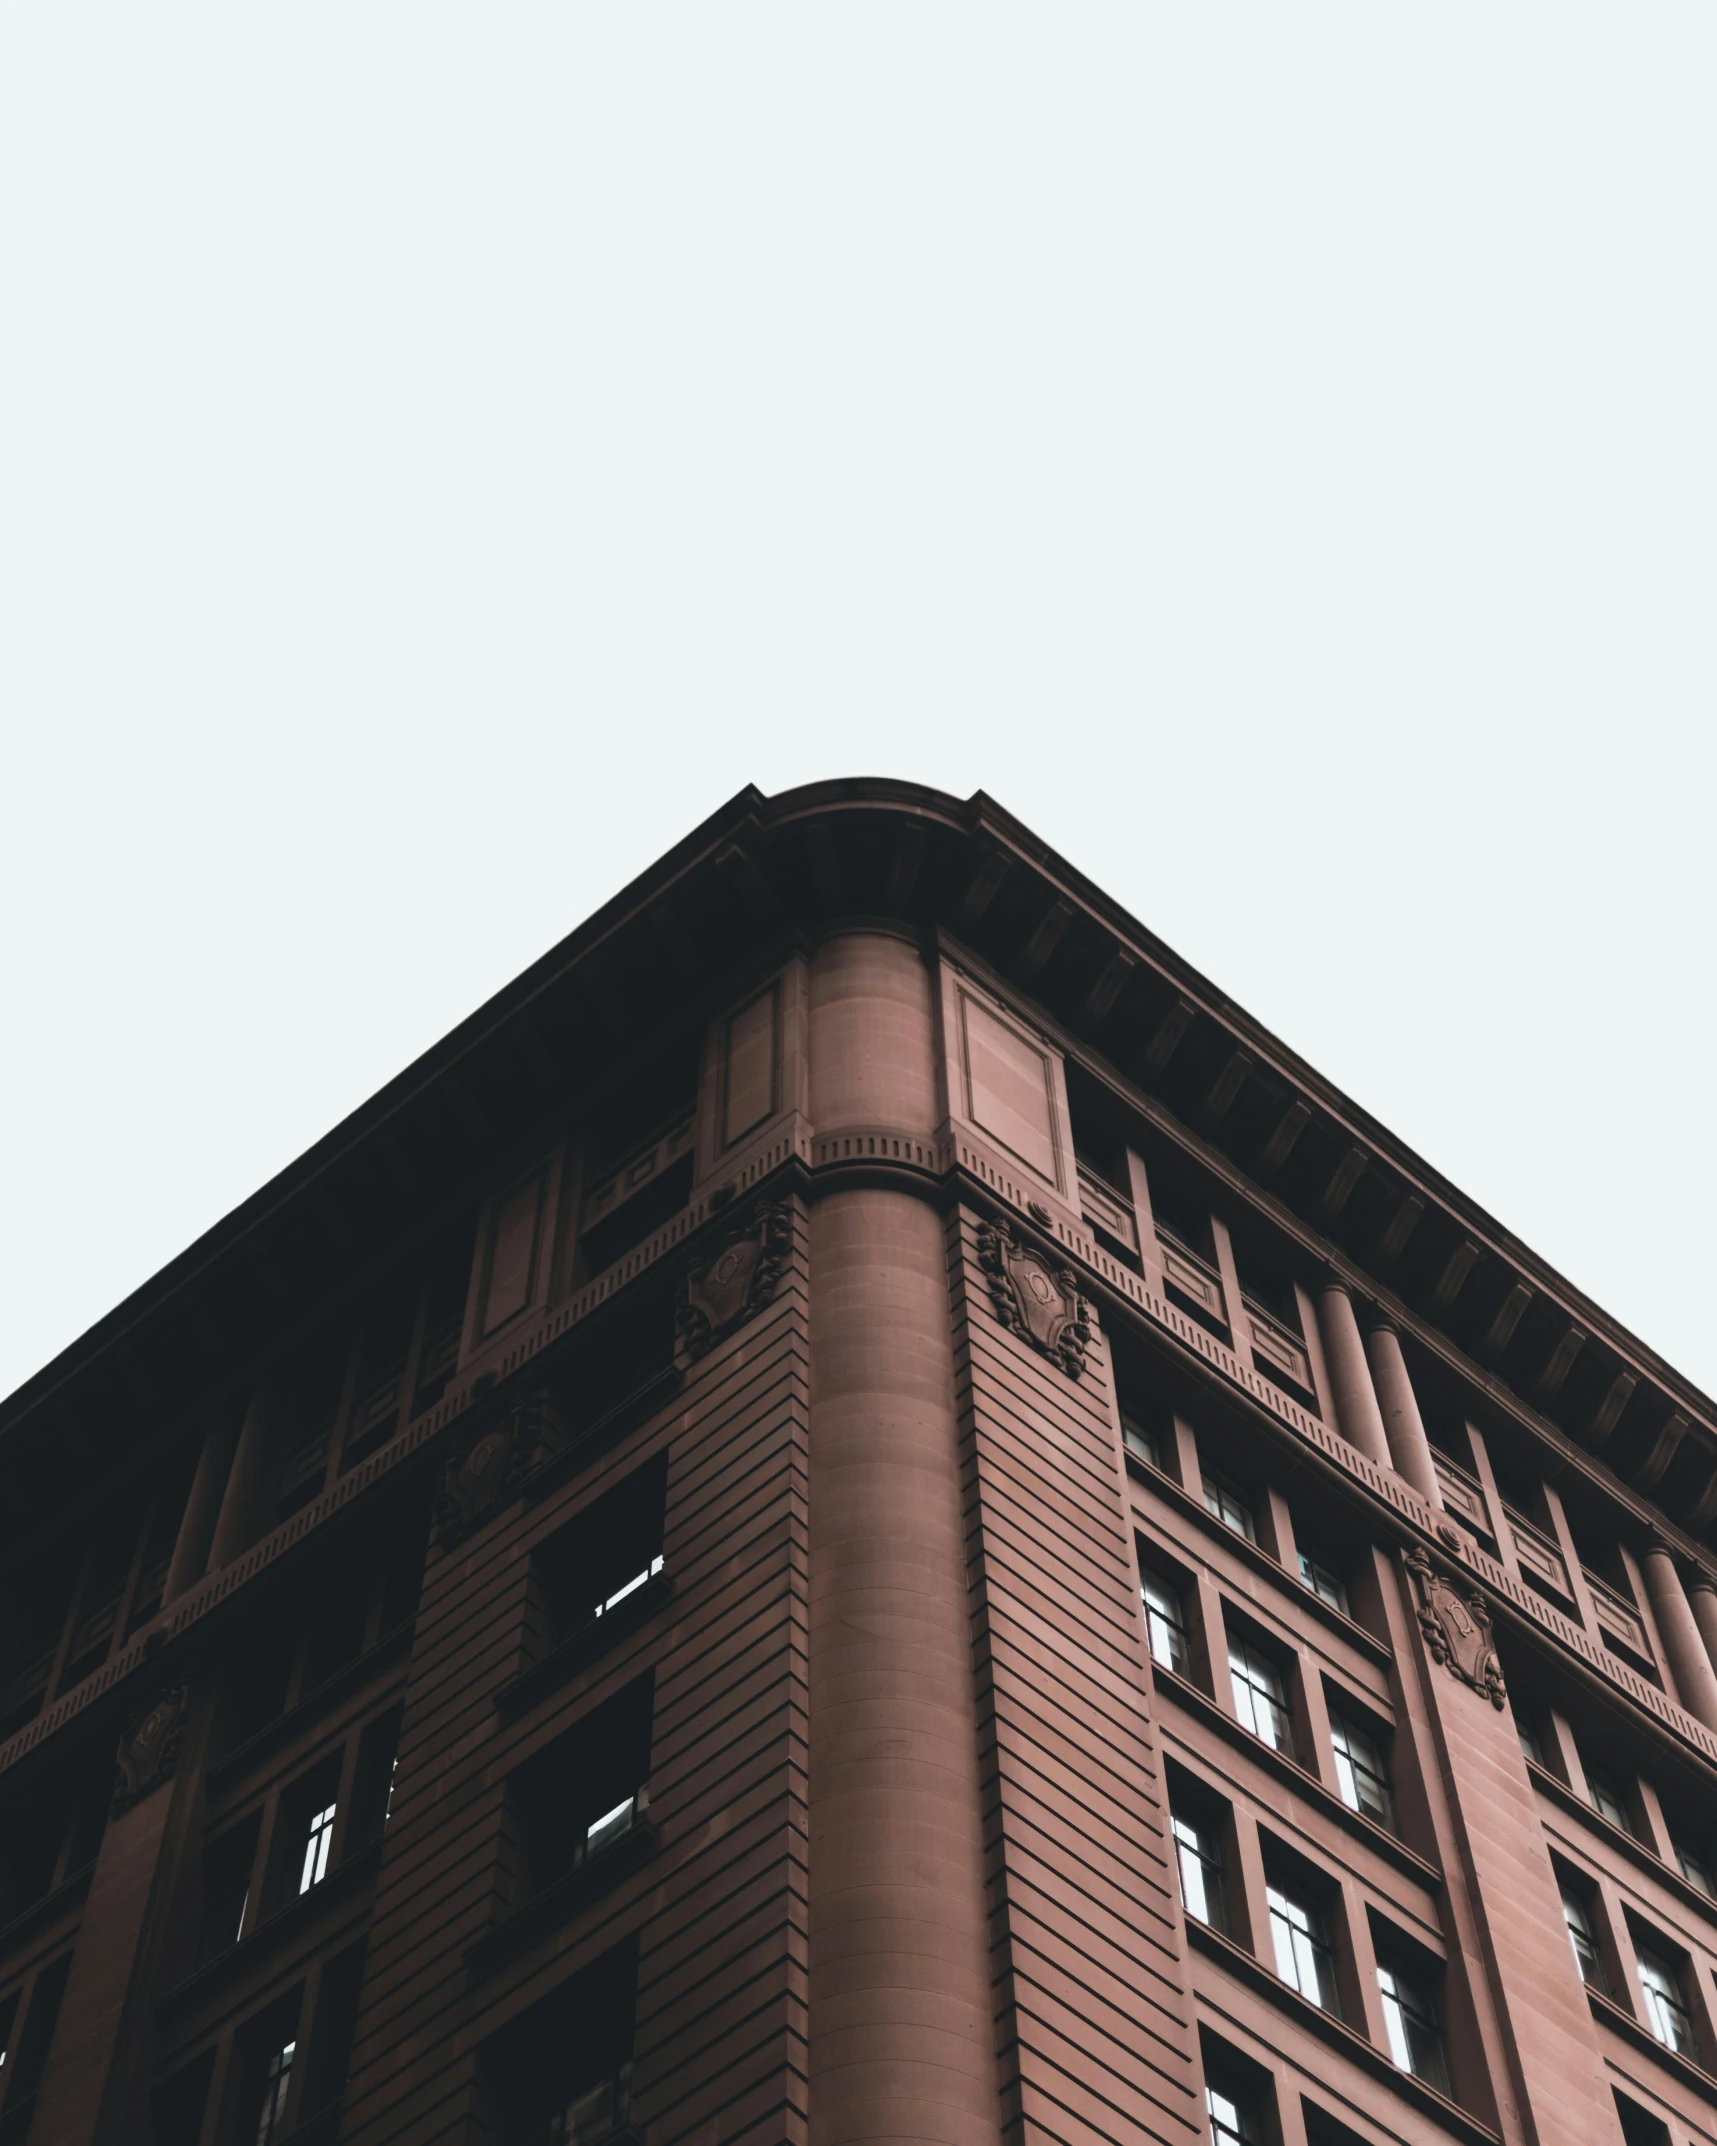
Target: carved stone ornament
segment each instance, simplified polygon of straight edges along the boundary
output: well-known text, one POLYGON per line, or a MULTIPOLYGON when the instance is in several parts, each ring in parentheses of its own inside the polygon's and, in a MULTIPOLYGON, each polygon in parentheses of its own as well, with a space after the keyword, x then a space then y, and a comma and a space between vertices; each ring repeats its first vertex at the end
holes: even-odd
POLYGON ((539 1387, 486 1407, 458 1439, 446 1459, 435 1497, 432 1530, 437 1547, 445 1553, 481 1525, 512 1496, 527 1474, 565 1445, 565 1433, 550 1393, 539 1387))
POLYGON ((689 1363, 701 1358, 719 1338, 748 1320, 771 1301, 792 1249, 792 1211, 784 1205, 768 1205, 755 1212, 744 1225, 730 1232, 709 1254, 691 1267, 682 1285, 677 1317, 677 1336, 682 1360, 689 1363))
POLYGON ((162 1691, 121 1737, 116 1756, 116 1775, 111 1809, 113 1817, 119 1817, 173 1775, 183 1741, 189 1701, 188 1687, 181 1684, 162 1691))
POLYGON ((1497 1709, 1503 1709, 1506 1695, 1488 1609, 1479 1591, 1463 1592, 1436 1570, 1423 1550, 1415 1546, 1403 1555, 1416 1584, 1419 1623, 1430 1655, 1460 1679, 1488 1697, 1497 1709))
POLYGON ((1081 1377, 1091 1334, 1089 1313, 1072 1271, 1035 1247, 1020 1240, 1010 1224, 981 1223, 977 1243, 979 1261, 988 1278, 993 1305, 1002 1323, 1053 1361, 1071 1378, 1081 1377))

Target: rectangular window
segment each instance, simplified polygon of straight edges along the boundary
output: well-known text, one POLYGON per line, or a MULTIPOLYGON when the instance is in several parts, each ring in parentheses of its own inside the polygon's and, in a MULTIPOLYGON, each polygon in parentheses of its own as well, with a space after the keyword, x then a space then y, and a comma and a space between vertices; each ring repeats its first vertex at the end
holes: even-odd
POLYGON ((1378 1962, 1377 1977, 1391 2057, 1398 2068, 1426 2081, 1440 2092, 1449 2096, 1451 2089, 1439 2020, 1430 1993, 1423 1982, 1397 1965, 1378 1962))
POLYGON ((1717 1899, 1717 1877, 1714 1877, 1711 1863, 1706 1857, 1677 1841, 1676 1850, 1679 1866, 1686 1881, 1708 1897, 1717 1899))
POLYGON ((534 1562, 543 1622, 536 1649, 540 1654, 573 1639, 592 1641, 591 1626, 631 1603, 635 1613, 648 1610, 639 1597, 664 1571, 664 1539, 668 1455, 664 1451, 590 1505, 536 1551, 534 1562))
POLYGON ((1344 1615, 1352 1616, 1346 1586, 1329 1555, 1317 1546, 1302 1544, 1297 1552, 1301 1580, 1308 1590, 1344 1615))
POLYGON ((1292 1758, 1295 1754, 1294 1739, 1281 1677, 1275 1668, 1260 1652, 1241 1641, 1229 1640, 1229 1662, 1235 1710, 1240 1724, 1273 1748, 1292 1758))
POLYGON ((1600 1955, 1586 1906, 1570 1883, 1563 1881, 1560 1894, 1563 1912, 1578 1970, 1584 1983, 1602 1993, 1608 1992, 1600 1955))
POLYGON ((256 2146, 270 2146, 284 2134, 286 2106, 296 2046, 295 2041, 288 2041, 269 2055, 264 2066, 263 2094, 255 2137, 256 2146))
POLYGON ((1128 1452, 1159 1472, 1167 1473, 1161 1434, 1138 1406, 1124 1399, 1120 1403, 1120 1417, 1124 1444, 1128 1452))
POLYGON ((1190 1652, 1179 1598, 1176 1592, 1161 1578, 1147 1570, 1141 1574, 1141 1595, 1151 1656, 1161 1666, 1178 1675, 1189 1674, 1190 1652))
POLYGON ((1206 1817, 1193 1818, 1175 1812, 1171 1821, 1183 1907, 1188 1915, 1219 1931, 1227 1931, 1227 1923, 1222 1855, 1216 1826, 1206 1817))
POLYGON ((1631 1835, 1634 1829, 1619 1783, 1613 1776, 1587 1767, 1586 1771, 1588 1789, 1592 1807, 1609 1822, 1631 1835))
POLYGON ((1332 1712, 1330 1722, 1338 1785, 1344 1803, 1393 1831, 1395 1823, 1391 1790, 1382 1753, 1367 1732, 1347 1716, 1332 1712))
POLYGON ((298 1889, 300 1895, 307 1893, 326 1876, 337 1805, 330 1803, 310 1815, 304 1847, 298 1889))
POLYGON ((1264 2133, 1255 2097, 1234 2082, 1212 2080, 1206 2085, 1206 2102, 1212 2146, 1261 2146, 1264 2133))
POLYGON ((508 1798, 518 1829, 523 1859, 515 1905, 571 1878, 606 1857, 635 1833, 646 1813, 653 1709, 653 1675, 646 1674, 600 1705, 525 1764, 509 1781, 508 1798))
POLYGON ((1334 1953, 1323 1917, 1308 1901, 1286 1886, 1272 1881, 1266 1887, 1269 1921, 1277 1973, 1284 1982, 1324 2010, 1340 2016, 1334 1953))
POLYGON ((1692 2026, 1678 1970, 1666 1957, 1643 1944, 1637 1948, 1638 1969, 1649 2027, 1662 2046, 1681 2054, 1692 2055, 1694 2047, 1692 2026))
POLYGON ((1518 1743, 1523 1756, 1534 1764, 1542 1766, 1546 1763, 1541 1740, 1535 1727, 1525 1714, 1517 1710, 1515 1714, 1515 1721, 1518 1743))
POLYGON ((1257 1534, 1254 1510, 1234 1481, 1219 1470, 1205 1466, 1201 1455, 1200 1468, 1204 1502, 1208 1511, 1226 1526, 1249 1541, 1256 1542, 1257 1534))

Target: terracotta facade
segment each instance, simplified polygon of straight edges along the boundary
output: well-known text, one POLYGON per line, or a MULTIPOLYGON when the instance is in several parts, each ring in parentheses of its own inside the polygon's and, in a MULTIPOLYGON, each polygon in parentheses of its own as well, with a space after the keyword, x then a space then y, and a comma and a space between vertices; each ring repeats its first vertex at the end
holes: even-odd
POLYGON ((1717 1434, 1711 1404, 987 799, 860 781, 734 802, 3 1406, 0 1657, 0 2146, 268 2146, 275 2140, 518 2146, 857 2146, 857 2142, 1678 2146, 1717 2139, 1717 1434))

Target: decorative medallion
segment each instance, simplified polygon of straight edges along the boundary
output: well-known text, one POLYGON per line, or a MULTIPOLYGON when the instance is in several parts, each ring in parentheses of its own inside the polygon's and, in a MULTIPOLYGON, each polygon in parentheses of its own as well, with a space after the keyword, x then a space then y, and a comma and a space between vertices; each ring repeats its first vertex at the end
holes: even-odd
POLYGON ((1091 1335, 1089 1313, 1072 1271, 1033 1246, 1020 1240, 1010 1224, 982 1223, 978 1229, 978 1258, 988 1278, 995 1311, 1004 1325, 1059 1365, 1068 1376, 1077 1379, 1082 1373, 1091 1335))
POLYGON ((785 1204, 761 1207, 742 1227, 731 1231, 709 1255, 692 1266, 684 1280, 676 1318, 680 1354, 685 1362, 697 1361, 721 1337, 744 1323, 770 1302, 790 1254, 792 1239, 792 1212, 785 1204))
POLYGON ((1503 1709, 1506 1694, 1499 1661, 1494 1646, 1491 1619, 1482 1595, 1476 1590, 1464 1593, 1437 1571, 1423 1550, 1415 1546, 1404 1553, 1404 1561, 1417 1582, 1418 1618, 1430 1655, 1461 1680, 1488 1697, 1497 1709, 1503 1709))
POLYGON ((116 1774, 111 1810, 113 1817, 122 1815, 173 1774, 183 1741, 189 1700, 188 1686, 179 1684, 159 1693, 147 1710, 131 1724, 121 1739, 116 1756, 116 1774))
POLYGON ((449 1452, 434 1501, 433 1537, 440 1550, 449 1551, 509 1500, 527 1475, 566 1444, 564 1430, 548 1388, 538 1387, 483 1410, 449 1452))

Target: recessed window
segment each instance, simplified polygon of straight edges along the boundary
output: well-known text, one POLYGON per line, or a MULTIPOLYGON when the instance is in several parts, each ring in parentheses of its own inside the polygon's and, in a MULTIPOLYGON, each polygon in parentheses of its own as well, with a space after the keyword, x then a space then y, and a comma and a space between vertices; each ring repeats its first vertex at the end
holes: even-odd
POLYGON ((1211 2080, 1206 2087, 1206 2103, 1212 2146, 1261 2146, 1265 2135, 1256 2097, 1235 2082, 1211 2080))
POLYGON ((1391 2057, 1398 2068, 1420 2078, 1447 2096, 1451 2090, 1439 2018, 1429 1988, 1422 1978, 1398 1964, 1379 1962, 1377 1971, 1378 1985, 1391 2057))
POLYGON ((1395 1824, 1392 1797, 1384 1760, 1374 1739, 1350 1717, 1332 1712, 1330 1719, 1338 1787, 1344 1802, 1352 1809, 1393 1830, 1395 1824))
POLYGON ((1542 1741, 1534 1724, 1523 1713, 1516 1711, 1515 1724, 1518 1743, 1523 1756, 1536 1765, 1545 1766, 1546 1762, 1542 1741))
POLYGON ((286 2106, 296 2048, 296 2041, 288 2041, 268 2055, 264 2068, 263 2096, 255 2138, 255 2146, 269 2146, 284 2134, 286 2106))
POLYGON ((515 1906, 587 1871, 615 1868, 626 1860, 613 1855, 623 1841, 633 1842, 646 1816, 653 1705, 653 1676, 644 1675, 598 1707, 526 1763, 509 1781, 508 1795, 522 1855, 515 1888, 515 1906))
POLYGON ((1324 1917, 1312 1903, 1287 1883, 1271 1880, 1266 1887, 1271 1938, 1278 1976, 1314 2004, 1339 2016, 1334 1950, 1324 1917))
POLYGON ((1201 1456, 1200 1469, 1205 1507, 1226 1526, 1250 1541, 1257 1542, 1257 1531, 1253 1508, 1234 1481, 1220 1470, 1205 1466, 1201 1456))
POLYGON ((1717 1882, 1710 1860, 1704 1855, 1688 1848, 1684 1843, 1676 1842, 1676 1853, 1681 1872, 1688 1882, 1708 1897, 1717 1899, 1717 1882))
POLYGON ((1351 1616, 1350 1602, 1345 1584, 1328 1553, 1316 1545, 1302 1544, 1297 1552, 1301 1582, 1317 1597, 1344 1615, 1351 1616))
POLYGON ((1123 1399, 1120 1404, 1120 1418, 1124 1445, 1127 1451, 1158 1472, 1166 1472, 1162 1437, 1153 1423, 1136 1403, 1123 1399))
POLYGON ((1630 1834, 1634 1831, 1619 1781, 1610 1774, 1587 1767, 1586 1771, 1589 1796, 1593 1808, 1610 1823, 1630 1834))
POLYGON ((1229 1663, 1236 1716, 1243 1726, 1273 1748, 1290 1757, 1295 1756, 1292 1728, 1281 1676, 1274 1666, 1259 1652, 1245 1642, 1229 1640, 1229 1663))
POLYGON ((301 1895, 309 1891, 326 1876, 337 1807, 333 1802, 311 1814, 303 1852, 298 1890, 301 1895))
POLYGON ((1578 1970, 1584 1983, 1602 1993, 1608 1990, 1598 1947, 1586 1905, 1571 1883, 1563 1881, 1560 1894, 1563 1912, 1578 1970))
POLYGON ((1227 1929, 1224 1877, 1220 1842, 1215 1825, 1205 1815, 1191 1816, 1177 1812, 1170 1818, 1183 1905, 1188 1916, 1222 1932, 1227 1929))
POLYGON ((1157 1575, 1147 1570, 1141 1574, 1141 1596, 1151 1657, 1161 1666, 1178 1675, 1188 1674, 1190 1653, 1180 1601, 1177 1592, 1157 1575))
POLYGON ((1661 2044, 1674 2052, 1691 2055, 1694 2047, 1692 2024, 1678 1970, 1666 1956, 1643 1944, 1637 1948, 1638 1971, 1649 2027, 1661 2044))

